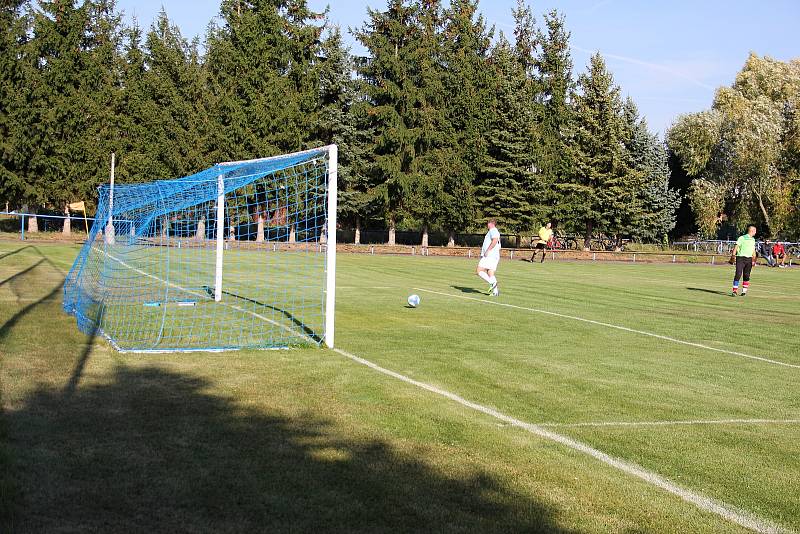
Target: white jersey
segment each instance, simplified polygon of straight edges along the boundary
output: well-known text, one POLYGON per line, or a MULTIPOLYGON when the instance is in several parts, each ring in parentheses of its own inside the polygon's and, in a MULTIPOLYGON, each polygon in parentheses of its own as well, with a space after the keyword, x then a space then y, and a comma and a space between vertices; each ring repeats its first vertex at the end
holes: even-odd
POLYGON ((491 228, 487 233, 484 239, 481 251, 481 257, 499 260, 501 247, 500 240, 501 235, 497 228, 491 228), (488 250, 493 238, 498 240, 496 245, 490 250, 488 250))

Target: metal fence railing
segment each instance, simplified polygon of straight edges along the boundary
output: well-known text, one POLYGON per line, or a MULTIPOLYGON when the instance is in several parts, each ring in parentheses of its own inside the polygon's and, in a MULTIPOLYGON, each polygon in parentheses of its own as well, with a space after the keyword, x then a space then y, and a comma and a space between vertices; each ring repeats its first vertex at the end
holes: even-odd
POLYGON ((81 215, 70 215, 72 216, 45 214, 35 214, 11 211, 9 212, 0 212, 0 232, 15 233, 19 234, 21 240, 25 240, 26 236, 27 228, 31 218, 36 218, 39 233, 48 234, 63 233, 66 219, 70 221, 70 232, 85 236, 94 221, 94 217, 85 217, 81 215))
MULTIPOLYGON (((731 253, 736 244, 736 241, 724 240, 694 240, 692 241, 677 241, 672 244, 673 248, 679 248, 694 252, 701 252, 718 254, 722 255, 731 253)), ((800 242, 794 242, 780 241, 784 245, 787 255, 800 258, 800 242)), ((775 241, 770 241, 770 243, 775 243, 775 241)))

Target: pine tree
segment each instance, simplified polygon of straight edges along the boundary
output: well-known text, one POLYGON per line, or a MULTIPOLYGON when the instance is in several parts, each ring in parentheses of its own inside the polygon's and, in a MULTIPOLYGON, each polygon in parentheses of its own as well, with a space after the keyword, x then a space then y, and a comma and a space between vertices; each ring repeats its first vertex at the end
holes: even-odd
POLYGON ((207 40, 207 59, 210 77, 209 105, 213 114, 212 121, 216 126, 212 142, 213 152, 217 160, 243 159, 268 156, 305 148, 311 140, 319 94, 314 63, 319 54, 320 27, 312 23, 321 16, 308 9, 306 0, 266 0, 257 2, 244 0, 224 0, 221 9, 222 27, 212 27, 207 40))
POLYGON ((476 197, 481 208, 483 217, 495 217, 503 231, 518 232, 529 230, 538 218, 533 203, 537 192, 532 190, 534 160, 531 130, 532 124, 531 109, 525 95, 526 77, 523 67, 509 43, 502 36, 492 52, 492 63, 495 69, 496 92, 497 98, 494 109, 494 119, 487 135, 488 149, 477 178, 476 197))
POLYGON ((643 184, 638 193, 641 207, 627 232, 636 238, 654 241, 667 239, 667 234, 674 229, 676 221, 676 211, 680 203, 680 194, 669 187, 670 172, 666 147, 657 136, 649 131, 645 119, 641 117, 633 100, 629 97, 625 102, 623 115, 625 119, 625 145, 628 151, 632 167, 643 175, 643 184))
POLYGON ((565 216, 584 229, 584 248, 588 249, 593 232, 601 232, 619 236, 625 229, 630 227, 632 219, 641 208, 641 202, 637 194, 642 184, 642 173, 632 169, 629 155, 623 144, 625 137, 625 126, 619 88, 615 84, 601 55, 597 52, 591 59, 588 72, 578 78, 579 91, 575 96, 575 115, 573 141, 569 147, 569 155, 574 163, 574 172, 569 178, 558 184, 558 188, 565 197, 562 206, 565 216))
POLYGON ((331 27, 321 45, 321 55, 318 68, 320 99, 315 131, 313 135, 314 143, 320 146, 335 143, 339 148, 338 187, 338 210, 339 220, 343 223, 352 223, 356 230, 356 242, 359 242, 362 218, 370 216, 370 209, 364 175, 365 156, 364 149, 368 143, 368 133, 360 128, 363 118, 358 109, 358 93, 357 82, 352 76, 355 66, 349 49, 344 43, 341 31, 338 26, 331 27))
POLYGON ((140 45, 141 31, 135 26, 128 31, 126 47, 124 72, 125 80, 123 96, 125 116, 123 123, 125 142, 120 159, 120 181, 146 181, 171 178, 191 174, 213 163, 207 152, 208 121, 204 98, 206 78, 198 50, 199 42, 188 42, 170 21, 166 13, 162 10, 146 35, 144 46, 140 45))
POLYGON ((0 4, 0 27, 7 29, 0 34, 0 197, 15 207, 19 207, 18 203, 30 200, 27 183, 31 175, 29 166, 28 154, 32 147, 27 141, 26 120, 29 116, 26 97, 31 91, 31 77, 36 61, 32 58, 31 47, 28 37, 32 22, 29 14, 30 6, 27 0, 12 0, 0 4))
POLYGON ((441 201, 441 164, 447 159, 441 150, 444 144, 442 130, 447 127, 441 102, 444 97, 438 65, 440 50, 438 31, 440 4, 434 1, 408 4, 402 0, 391 0, 385 12, 369 10, 369 20, 355 35, 370 52, 370 58, 358 67, 367 103, 366 115, 369 119, 368 129, 374 134, 367 171, 371 195, 382 201, 389 227, 389 243, 394 244, 394 233, 398 220, 405 216, 427 225, 433 218, 441 201))
POLYGON ((443 87, 448 97, 445 103, 446 119, 451 129, 449 139, 445 141, 450 148, 450 156, 443 165, 443 194, 439 219, 441 225, 449 234, 448 244, 453 247, 455 233, 466 229, 474 224, 476 213, 474 186, 477 174, 486 152, 485 133, 491 124, 494 95, 491 90, 491 73, 488 56, 493 30, 487 30, 485 19, 478 14, 478 0, 453 0, 446 11, 443 32, 443 87))
POLYGON ((554 184, 571 175, 572 167, 567 147, 573 114, 570 97, 575 88, 572 71, 573 67, 569 45, 570 33, 566 30, 564 18, 555 9, 544 15, 545 31, 540 32, 541 51, 536 63, 540 84, 543 107, 540 125, 541 131, 538 164, 544 192, 541 200, 552 210, 549 214, 556 215, 560 212, 559 205, 561 201, 554 184))
POLYGON ((36 68, 31 72, 27 130, 30 150, 27 155, 30 169, 26 183, 25 200, 37 209, 42 206, 61 208, 69 201, 93 198, 97 185, 107 179, 107 160, 113 142, 118 79, 119 16, 115 13, 113 1, 88 0, 78 7, 71 1, 42 1, 34 16, 32 52, 36 59, 36 68))

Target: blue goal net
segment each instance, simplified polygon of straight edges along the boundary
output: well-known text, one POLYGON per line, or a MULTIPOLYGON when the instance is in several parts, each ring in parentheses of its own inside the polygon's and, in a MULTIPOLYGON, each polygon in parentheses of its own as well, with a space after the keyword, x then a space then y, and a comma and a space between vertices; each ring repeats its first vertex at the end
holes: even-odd
POLYGON ((150 352, 276 348, 304 345, 333 344, 333 317, 335 266, 336 146, 257 160, 223 163, 188 177, 140 184, 110 185, 100 187, 96 220, 81 251, 67 277, 64 289, 64 309, 75 316, 82 332, 104 335, 119 351, 150 352))

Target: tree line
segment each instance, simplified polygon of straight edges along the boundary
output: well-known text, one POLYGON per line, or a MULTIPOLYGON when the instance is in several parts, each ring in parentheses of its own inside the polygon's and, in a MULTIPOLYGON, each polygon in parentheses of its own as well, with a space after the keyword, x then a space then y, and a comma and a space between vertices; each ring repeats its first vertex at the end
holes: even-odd
MULTIPOLYGON (((478 229, 491 216, 507 233, 530 233, 547 220, 556 220, 562 231, 589 238, 597 233, 662 242, 674 227, 680 193, 670 186, 669 149, 648 127, 631 98, 625 98, 599 53, 576 75, 563 13, 549 11, 539 20, 523 0, 513 10, 513 39, 488 24, 474 0, 387 0, 383 9, 368 9, 362 26, 349 30, 368 53, 363 57, 352 54, 340 29, 300 0, 225 0, 203 39, 186 39, 163 11, 148 29, 125 23, 113 0, 9 0, 0 5, 0 26, 9 29, 0 36, 0 198, 26 210, 58 209, 75 200, 95 201, 97 185, 107 182, 109 153, 118 154, 117 181, 140 182, 188 175, 218 162, 268 156, 334 143, 340 145, 340 220, 346 228, 388 228, 391 243, 396 230, 408 229, 447 232, 449 236, 478 229)), ((677 132, 669 138, 682 162, 689 160, 679 141, 677 132)), ((701 173, 708 160, 691 165, 691 173, 701 173)))

